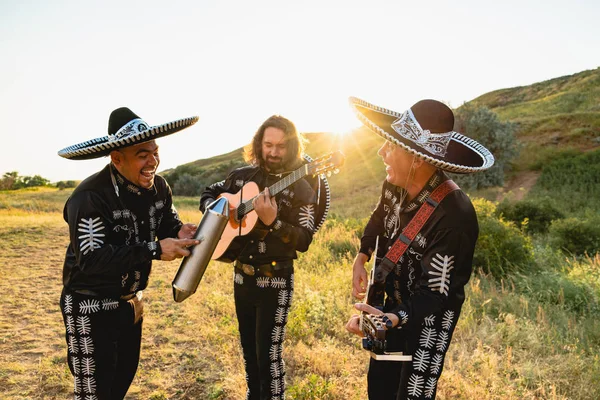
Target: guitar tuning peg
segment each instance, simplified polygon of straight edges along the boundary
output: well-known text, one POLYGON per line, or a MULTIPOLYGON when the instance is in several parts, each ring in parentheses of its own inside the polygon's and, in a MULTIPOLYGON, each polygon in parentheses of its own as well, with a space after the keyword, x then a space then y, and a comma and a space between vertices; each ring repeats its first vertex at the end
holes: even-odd
POLYGON ((336 167, 333 171, 334 174, 338 174, 340 170, 337 168, 336 167))
POLYGON ((331 171, 327 171, 327 177, 331 177, 331 171))

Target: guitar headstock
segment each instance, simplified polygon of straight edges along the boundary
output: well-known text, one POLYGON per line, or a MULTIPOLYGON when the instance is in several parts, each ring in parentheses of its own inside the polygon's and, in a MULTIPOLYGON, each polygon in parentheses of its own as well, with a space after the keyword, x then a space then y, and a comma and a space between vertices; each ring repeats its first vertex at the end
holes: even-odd
POLYGON ((340 151, 336 151, 318 158, 307 164, 307 174, 315 176, 316 175, 327 174, 328 177, 333 173, 335 174, 339 172, 339 168, 344 164, 345 158, 344 154, 340 151))

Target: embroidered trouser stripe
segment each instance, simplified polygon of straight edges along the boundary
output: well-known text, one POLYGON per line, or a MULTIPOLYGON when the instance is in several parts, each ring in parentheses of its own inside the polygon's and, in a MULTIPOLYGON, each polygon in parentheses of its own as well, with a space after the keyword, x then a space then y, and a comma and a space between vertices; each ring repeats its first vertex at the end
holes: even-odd
POLYGON ((271 277, 241 276, 238 271, 234 277, 234 294, 242 348, 245 362, 247 382, 248 386, 247 399, 284 399, 285 383, 285 364, 282 358, 283 344, 287 319, 293 296, 293 274, 271 277))
POLYGON ((115 399, 124 397, 135 375, 139 359, 141 339, 141 322, 133 326, 133 313, 127 302, 114 299, 105 299, 64 292, 61 297, 61 309, 66 330, 67 358, 69 367, 74 379, 74 399, 93 400, 115 399))

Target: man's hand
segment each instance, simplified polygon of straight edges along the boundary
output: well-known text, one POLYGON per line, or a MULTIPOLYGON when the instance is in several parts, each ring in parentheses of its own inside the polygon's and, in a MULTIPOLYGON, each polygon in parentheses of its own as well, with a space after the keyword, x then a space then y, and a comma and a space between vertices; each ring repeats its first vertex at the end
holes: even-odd
POLYGON ((277 205, 275 197, 271 197, 269 191, 268 186, 264 191, 259 194, 253 201, 253 206, 258 216, 263 223, 267 226, 271 225, 275 220, 277 216, 277 205))
POLYGON ((358 253, 354 260, 353 271, 353 282, 352 280, 353 288, 352 293, 354 297, 360 300, 364 298, 367 285, 368 282, 366 270, 364 266, 368 259, 367 255, 363 253, 358 253))
POLYGON ((182 225, 177 235, 179 239, 193 239, 197 229, 197 225, 189 223, 182 225))
POLYGON ((160 240, 160 244, 162 252, 161 255, 161 260, 165 261, 169 261, 187 256, 190 254, 189 247, 199 244, 201 240, 189 239, 183 239, 165 238, 167 239, 160 240))
MULTIPOLYGON (((399 318, 395 314, 389 313, 384 313, 376 308, 364 303, 357 303, 353 306, 359 311, 374 315, 384 315, 388 317, 392 322, 392 327, 397 326, 399 322, 399 318)), ((364 336, 359 324, 360 319, 360 315, 355 314, 349 320, 345 327, 349 332, 354 333, 360 336, 364 336)))

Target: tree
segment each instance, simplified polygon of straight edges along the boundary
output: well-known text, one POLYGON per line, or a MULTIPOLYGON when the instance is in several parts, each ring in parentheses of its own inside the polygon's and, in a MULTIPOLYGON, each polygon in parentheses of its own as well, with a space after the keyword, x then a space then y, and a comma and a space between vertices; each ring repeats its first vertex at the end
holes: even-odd
POLYGON ((11 190, 19 178, 18 176, 18 172, 16 171, 11 171, 13 172, 9 172, 5 173, 0 181, 0 189, 3 190, 11 190))
POLYGON ((509 122, 502 122, 494 112, 483 106, 479 107, 466 103, 455 111, 455 131, 462 133, 484 145, 495 156, 495 164, 489 169, 483 172, 469 175, 453 175, 453 179, 462 187, 466 189, 477 189, 496 186, 503 186, 506 172, 510 170, 512 160, 518 155, 518 145, 515 134, 516 124, 509 122))

